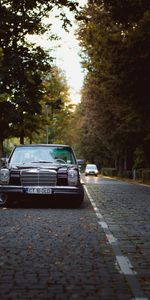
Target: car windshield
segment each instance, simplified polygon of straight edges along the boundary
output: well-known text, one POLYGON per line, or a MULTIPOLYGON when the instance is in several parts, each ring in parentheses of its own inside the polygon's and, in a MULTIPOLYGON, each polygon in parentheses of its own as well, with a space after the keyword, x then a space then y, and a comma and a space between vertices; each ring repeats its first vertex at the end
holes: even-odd
POLYGON ((96 165, 88 165, 86 168, 86 170, 92 170, 90 171, 96 170, 97 170, 97 169, 96 165))
POLYGON ((50 163, 69 164, 75 164, 76 162, 72 149, 69 147, 61 146, 37 146, 39 147, 33 146, 24 146, 22 147, 16 147, 11 157, 10 161, 11 165, 25 164, 32 163, 50 163))

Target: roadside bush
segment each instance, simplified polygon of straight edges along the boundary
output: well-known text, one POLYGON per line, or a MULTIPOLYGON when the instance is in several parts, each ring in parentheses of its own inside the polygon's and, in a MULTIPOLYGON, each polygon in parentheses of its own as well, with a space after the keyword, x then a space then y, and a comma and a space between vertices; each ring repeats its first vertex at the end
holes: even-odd
MULTIPOLYGON (((135 170, 135 180, 140 180, 144 183, 150 183, 150 169, 144 169, 143 168, 135 170)), ((101 170, 101 174, 104 176, 112 177, 114 176, 118 176, 118 171, 114 168, 102 168, 101 170)), ((120 177, 125 178, 134 179, 133 170, 125 170, 127 171, 122 171, 122 176, 120 177)))
POLYGON ((142 173, 144 169, 142 168, 140 169, 135 170, 135 171, 136 178, 134 178, 138 180, 142 179, 142 173))
POLYGON ((132 177, 133 175, 131 170, 124 170, 122 173, 122 177, 132 179, 132 177))
POLYGON ((144 183, 146 180, 150 180, 149 176, 150 170, 148 169, 140 168, 142 169, 139 169, 135 170, 135 179, 138 180, 142 180, 144 183))
POLYGON ((148 170, 143 170, 142 173, 142 182, 145 183, 150 183, 150 168, 149 170, 147 169, 148 170))
POLYGON ((117 176, 117 170, 114 168, 101 168, 101 174, 104 176, 111 176, 109 177, 117 176))

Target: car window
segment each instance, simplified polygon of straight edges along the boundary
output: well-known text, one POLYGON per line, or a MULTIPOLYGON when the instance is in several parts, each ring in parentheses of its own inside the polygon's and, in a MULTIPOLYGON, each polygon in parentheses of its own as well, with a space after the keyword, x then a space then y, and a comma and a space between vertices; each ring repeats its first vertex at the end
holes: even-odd
POLYGON ((96 165, 87 165, 86 168, 86 170, 97 170, 97 169, 96 165))
POLYGON ((68 148, 63 147, 65 148, 60 148, 59 147, 51 149, 51 154, 54 160, 62 160, 66 163, 73 164, 75 163, 75 159, 73 153, 70 148, 66 147, 68 148))
POLYGON ((15 149, 12 155, 11 160, 11 164, 22 164, 34 162, 45 162, 56 163, 54 162, 74 164, 76 163, 74 155, 72 149, 69 147, 41 147, 43 146, 37 147, 32 147, 27 146, 29 147, 19 147, 15 149))

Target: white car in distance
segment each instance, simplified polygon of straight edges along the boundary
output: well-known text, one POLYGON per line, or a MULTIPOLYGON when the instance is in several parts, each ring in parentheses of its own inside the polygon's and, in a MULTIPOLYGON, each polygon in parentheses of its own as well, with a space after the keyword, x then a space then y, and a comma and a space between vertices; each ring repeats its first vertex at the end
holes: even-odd
POLYGON ((97 176, 98 174, 98 170, 96 165, 94 164, 87 164, 85 170, 85 176, 92 175, 97 176))

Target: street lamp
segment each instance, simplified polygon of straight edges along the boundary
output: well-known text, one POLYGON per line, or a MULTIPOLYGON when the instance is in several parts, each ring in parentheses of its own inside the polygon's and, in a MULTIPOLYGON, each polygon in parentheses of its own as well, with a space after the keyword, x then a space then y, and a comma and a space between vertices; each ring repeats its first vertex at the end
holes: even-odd
MULTIPOLYGON (((48 123, 48 106, 51 106, 51 103, 47 102, 45 103, 46 113, 46 119, 48 123)), ((48 133, 48 124, 46 124, 46 144, 50 143, 49 142, 48 133)))
POLYGON ((53 119, 53 133, 54 135, 53 142, 55 142, 56 134, 56 124, 57 118, 55 116, 53 119))
MULTIPOLYGON (((56 111, 61 109, 62 105, 63 105, 62 100, 63 99, 60 98, 56 99, 57 100, 51 102, 47 102, 45 103, 46 113, 46 118, 48 122, 48 107, 51 106, 51 110, 52 120, 53 121, 53 113, 56 109, 56 111)), ((46 144, 50 143, 49 142, 48 133, 48 124, 47 122, 46 129, 46 144)), ((55 131, 55 127, 54 129, 54 140, 55 138, 56 133, 55 131)), ((54 125, 55 126, 57 124, 54 124, 54 125)), ((54 121, 55 123, 55 119, 54 121)))

